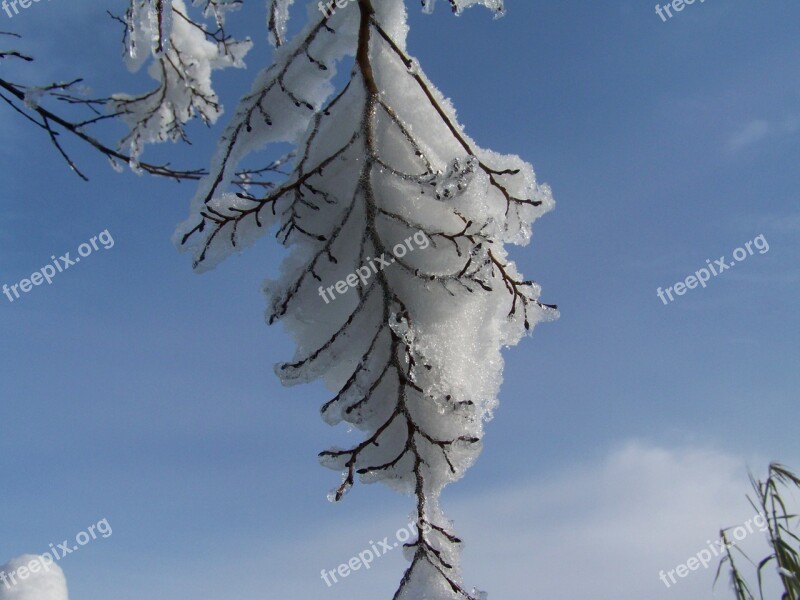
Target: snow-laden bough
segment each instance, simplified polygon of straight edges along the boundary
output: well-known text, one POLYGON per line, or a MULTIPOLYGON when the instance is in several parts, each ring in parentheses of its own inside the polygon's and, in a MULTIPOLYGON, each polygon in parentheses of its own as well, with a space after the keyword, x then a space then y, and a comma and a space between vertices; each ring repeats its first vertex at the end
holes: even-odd
MULTIPOLYGON (((461 542, 438 505, 442 487, 461 477, 480 452, 485 423, 496 406, 503 366, 501 348, 516 344, 536 323, 558 317, 556 307, 540 303, 540 286, 522 276, 507 254, 506 244, 527 245, 533 221, 555 206, 549 188, 538 183, 531 165, 518 158, 482 149, 465 134, 450 103, 432 84, 406 48, 407 18, 405 4, 396 0, 355 0, 335 10, 320 10, 316 1, 308 3, 309 24, 289 40, 286 24, 293 0, 269 0, 267 20, 275 61, 258 75, 251 91, 242 98, 222 136, 208 174, 201 180, 188 217, 175 234, 176 244, 193 253, 195 270, 208 270, 270 230, 291 250, 279 278, 266 284, 269 322, 281 321, 297 342, 295 356, 275 369, 283 384, 292 385, 322 378, 335 395, 322 406, 322 416, 329 424, 348 422, 363 432, 363 441, 351 448, 335 448, 320 453, 321 463, 342 473, 342 483, 331 492, 331 499, 338 502, 355 483, 382 481, 414 497, 418 538, 404 545, 410 563, 394 600, 473 600, 484 594, 464 589, 458 563, 461 542), (279 143, 293 146, 283 180, 251 187, 240 177, 242 162, 255 151, 279 143), (354 64, 348 80, 337 88, 335 74, 346 59, 354 64), (323 293, 327 288, 340 291, 333 300, 323 293), (348 294, 339 290, 349 278, 348 294), (413 247, 408 240, 426 240, 413 247)), ((133 42, 149 45, 154 58, 150 70, 172 102, 166 110, 151 99, 119 98, 131 122, 141 123, 139 112, 152 117, 130 136, 131 154, 137 156, 142 144, 180 135, 180 126, 196 110, 208 121, 219 115, 209 76, 215 67, 240 66, 250 41, 215 43, 183 22, 183 1, 134 2, 128 14, 133 42), (169 77, 176 56, 192 65, 190 91, 172 91, 169 77)), ((449 0, 454 13, 479 3, 502 15, 503 0, 449 0)), ((238 2, 205 2, 219 19, 238 2)), ((423 9, 431 12, 435 0, 423 0, 423 9)), ((139 66, 139 55, 131 54, 132 66, 139 66)))

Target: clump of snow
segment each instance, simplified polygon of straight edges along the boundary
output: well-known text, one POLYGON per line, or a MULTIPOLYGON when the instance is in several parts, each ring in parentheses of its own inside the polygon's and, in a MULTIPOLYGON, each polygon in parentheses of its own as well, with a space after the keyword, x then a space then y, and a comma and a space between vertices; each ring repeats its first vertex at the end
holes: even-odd
MULTIPOLYGON (((214 228, 205 226, 210 207, 220 215, 243 210, 241 198, 227 192, 227 183, 232 179, 239 164, 248 155, 272 143, 287 142, 301 147, 301 139, 313 134, 314 125, 323 117, 319 112, 334 90, 331 80, 336 74, 337 62, 352 52, 357 38, 357 25, 350 16, 354 11, 339 10, 324 24, 313 21, 291 42, 276 49, 273 64, 257 76, 250 92, 243 97, 230 124, 225 129, 209 170, 210 174, 201 181, 192 203, 191 215, 177 230, 174 240, 180 244, 188 233, 199 227, 203 236, 194 236, 186 247, 195 250, 197 268, 202 271, 211 268, 232 253, 244 247, 261 235, 278 219, 270 205, 248 217, 226 227, 224 232, 214 236, 214 228), (205 245, 213 234, 214 245, 205 245)), ((254 202, 246 200, 247 208, 254 208, 254 202)))
POLYGON ((287 30, 287 24, 289 17, 289 9, 295 0, 268 0, 267 21, 269 41, 274 46, 282 45, 285 39, 287 30))
MULTIPOLYGON (((231 67, 244 68, 244 58, 253 45, 250 40, 227 40, 223 43, 208 36, 200 26, 192 20, 183 0, 164 0, 160 12, 157 8, 158 3, 142 0, 133 0, 126 15, 127 33, 127 48, 126 61, 131 71, 137 71, 149 61, 148 74, 158 82, 156 90, 142 95, 114 94, 110 108, 112 113, 118 114, 131 130, 121 143, 131 156, 131 168, 137 171, 137 162, 146 144, 186 139, 182 126, 195 116, 208 124, 214 124, 224 111, 212 86, 212 73, 216 70, 231 67)), ((214 18, 218 26, 222 25, 225 11, 233 8, 237 4, 219 1, 215 6, 204 11, 205 16, 214 18)))
POLYGON ((27 554, 14 559, 4 565, 0 566, 0 600, 69 600, 66 581, 62 569, 49 558, 27 554))
MULTIPOLYGON (((494 11, 496 19, 505 15, 504 0, 449 0, 452 9, 455 14, 460 15, 464 9, 468 8, 474 5, 481 5, 494 11)), ((431 13, 434 9, 436 0, 422 0, 423 10, 427 13, 431 13)))

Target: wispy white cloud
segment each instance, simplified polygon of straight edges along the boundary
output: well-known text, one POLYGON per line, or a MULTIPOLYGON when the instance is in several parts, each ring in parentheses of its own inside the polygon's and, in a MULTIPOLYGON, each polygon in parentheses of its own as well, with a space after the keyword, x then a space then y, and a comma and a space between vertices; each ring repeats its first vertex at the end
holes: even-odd
POLYGON ((791 115, 780 121, 771 122, 763 119, 755 119, 745 124, 728 138, 725 149, 730 153, 736 153, 746 148, 759 143, 769 138, 776 139, 792 135, 800 131, 800 115, 791 115))
POLYGON ((709 598, 716 565, 692 573, 669 590, 659 579, 659 570, 669 571, 707 547, 707 541, 717 539, 719 527, 741 524, 754 515, 744 497, 747 489, 744 460, 722 452, 697 448, 667 449, 632 441, 600 460, 561 473, 554 481, 533 483, 507 494, 493 494, 471 504, 464 521, 469 524, 465 539, 482 540, 475 544, 479 557, 468 551, 466 570, 500 598, 511 600, 534 598, 613 598, 617 600, 665 599, 698 600, 709 598))
POLYGON ((760 217, 761 225, 763 228, 768 229, 777 233, 791 235, 800 233, 800 213, 781 215, 771 215, 760 217))
POLYGON ((770 124, 764 120, 753 120, 745 125, 730 137, 727 143, 727 148, 729 152, 735 152, 761 141, 767 137, 770 133, 770 124))

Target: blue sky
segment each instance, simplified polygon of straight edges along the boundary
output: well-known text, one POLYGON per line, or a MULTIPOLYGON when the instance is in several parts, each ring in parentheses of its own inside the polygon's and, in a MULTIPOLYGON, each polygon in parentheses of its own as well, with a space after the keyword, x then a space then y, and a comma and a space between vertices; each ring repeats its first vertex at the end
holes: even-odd
MULTIPOLYGON (((428 17, 411 1, 409 48, 438 87, 452 99, 469 134, 484 147, 525 157, 553 189, 558 207, 535 224, 533 244, 514 253, 523 273, 543 284, 543 301, 559 304, 563 316, 508 353, 500 407, 487 429, 485 451, 464 480, 445 491, 445 503, 466 541, 465 580, 507 600, 540 597, 708 598, 713 572, 696 573, 680 591, 664 589, 656 574, 692 556, 721 527, 749 518, 746 467, 761 475, 770 459, 800 466, 797 443, 800 256, 797 164, 800 157, 800 6, 790 0, 697 2, 663 23, 650 3, 630 0, 537 2, 509 0, 504 20, 476 7, 456 19, 443 3, 428 17), (655 294, 763 233, 770 251, 755 255, 665 306, 655 294), (572 560, 587 565, 584 577, 574 577, 572 560)), ((271 366, 294 352, 282 329, 263 325, 262 279, 274 275, 284 253, 270 237, 211 272, 198 277, 169 241, 174 227, 186 217, 193 186, 114 173, 102 158, 77 144, 67 144, 92 182, 84 183, 67 170, 45 137, 4 108, 0 124, 3 218, 0 222, 0 283, 13 284, 107 228, 115 242, 12 304, 0 295, 0 399, 0 563, 20 554, 41 552, 106 517, 115 531, 63 560, 73 599, 214 599, 390 597, 404 565, 396 555, 328 590, 318 575, 404 525, 411 503, 379 486, 357 487, 340 506, 325 500, 338 475, 317 466, 316 453, 348 435, 325 426, 317 410, 328 394, 318 385, 281 388, 271 366)), ((105 16, 105 9, 124 10, 121 0, 102 4, 76 0, 35 4, 11 20, 0 12, 0 28, 25 34, 18 46, 38 58, 31 76, 31 83, 83 76, 97 94, 143 89, 147 79, 129 75, 119 59, 119 27, 105 16)), ((230 21, 257 40, 246 72, 224 72, 217 80, 228 111, 269 56, 259 1, 230 21)), ((218 130, 196 130, 195 146, 157 148, 146 157, 170 156, 179 165, 205 165, 218 130)))

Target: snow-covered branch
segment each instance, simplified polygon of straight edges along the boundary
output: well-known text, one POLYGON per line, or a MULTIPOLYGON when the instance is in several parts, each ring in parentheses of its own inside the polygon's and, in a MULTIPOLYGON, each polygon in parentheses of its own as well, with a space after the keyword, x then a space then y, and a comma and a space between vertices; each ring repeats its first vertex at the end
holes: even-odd
MULTIPOLYGON (((364 432, 364 440, 350 448, 335 448, 319 454, 324 465, 343 472, 342 481, 330 494, 338 502, 356 482, 383 481, 414 496, 418 538, 404 547, 411 562, 394 600, 418 598, 475 599, 462 585, 458 565, 460 541, 438 506, 442 487, 460 477, 480 452, 484 422, 494 409, 502 371, 501 347, 513 344, 537 322, 557 317, 556 308, 539 302, 540 286, 522 277, 508 256, 504 243, 527 244, 533 220, 554 207, 549 189, 537 183, 531 166, 520 159, 481 149, 463 131, 450 104, 430 82, 405 48, 405 14, 403 4, 389 0, 361 0, 356 4, 317 16, 300 35, 278 48, 274 64, 260 75, 253 91, 242 100, 223 137, 209 175, 199 186, 190 217, 175 234, 179 246, 193 250, 196 269, 208 269, 271 229, 293 251, 279 280, 267 284, 269 323, 280 319, 298 342, 296 357, 275 369, 286 385, 323 378, 336 395, 322 406, 322 417, 332 425, 345 420, 364 432), (297 159, 285 180, 266 194, 230 193, 222 183, 249 152, 274 141, 294 144, 297 159), (355 293, 322 302, 326 291, 377 260, 387 268, 373 269, 355 293), (337 91, 330 85, 338 61, 348 54, 355 58, 348 82, 337 91), (416 235, 430 243, 411 251, 403 250, 416 235)), ((459 10, 471 3, 451 3, 459 10)), ((499 3, 483 2, 499 10, 499 3)))
MULTIPOLYGON (((173 140, 189 141, 184 126, 195 117, 208 124, 215 122, 223 110, 211 85, 211 73, 216 69, 244 66, 243 57, 251 46, 250 40, 236 41, 224 29, 225 13, 240 6, 241 0, 194 0, 194 5, 201 6, 199 19, 190 14, 182 0, 132 0, 124 18, 113 17, 124 26, 123 44, 129 68, 137 70, 150 59, 149 73, 159 82, 154 90, 135 96, 123 94, 102 98, 87 98, 80 79, 34 86, 0 77, 0 99, 15 112, 45 132, 56 149, 72 169, 83 179, 88 179, 70 156, 62 135, 66 133, 105 155, 116 169, 127 163, 136 171, 178 180, 199 180, 208 173, 203 169, 176 169, 167 164, 155 164, 139 160, 145 144, 173 140), (120 119, 128 125, 130 132, 116 147, 89 133, 89 126, 111 119, 120 119), (87 109, 86 116, 75 116, 48 104, 50 99, 65 105, 87 109), (209 20, 214 24, 209 26, 203 23, 209 20)), ((239 185, 265 185, 264 181, 253 180, 253 175, 273 170, 269 164, 259 169, 244 170, 232 174, 229 181, 239 185)), ((33 58, 18 50, 0 50, 0 60, 14 58, 32 62, 33 58)), ((11 32, 0 35, 19 37, 11 32)))

